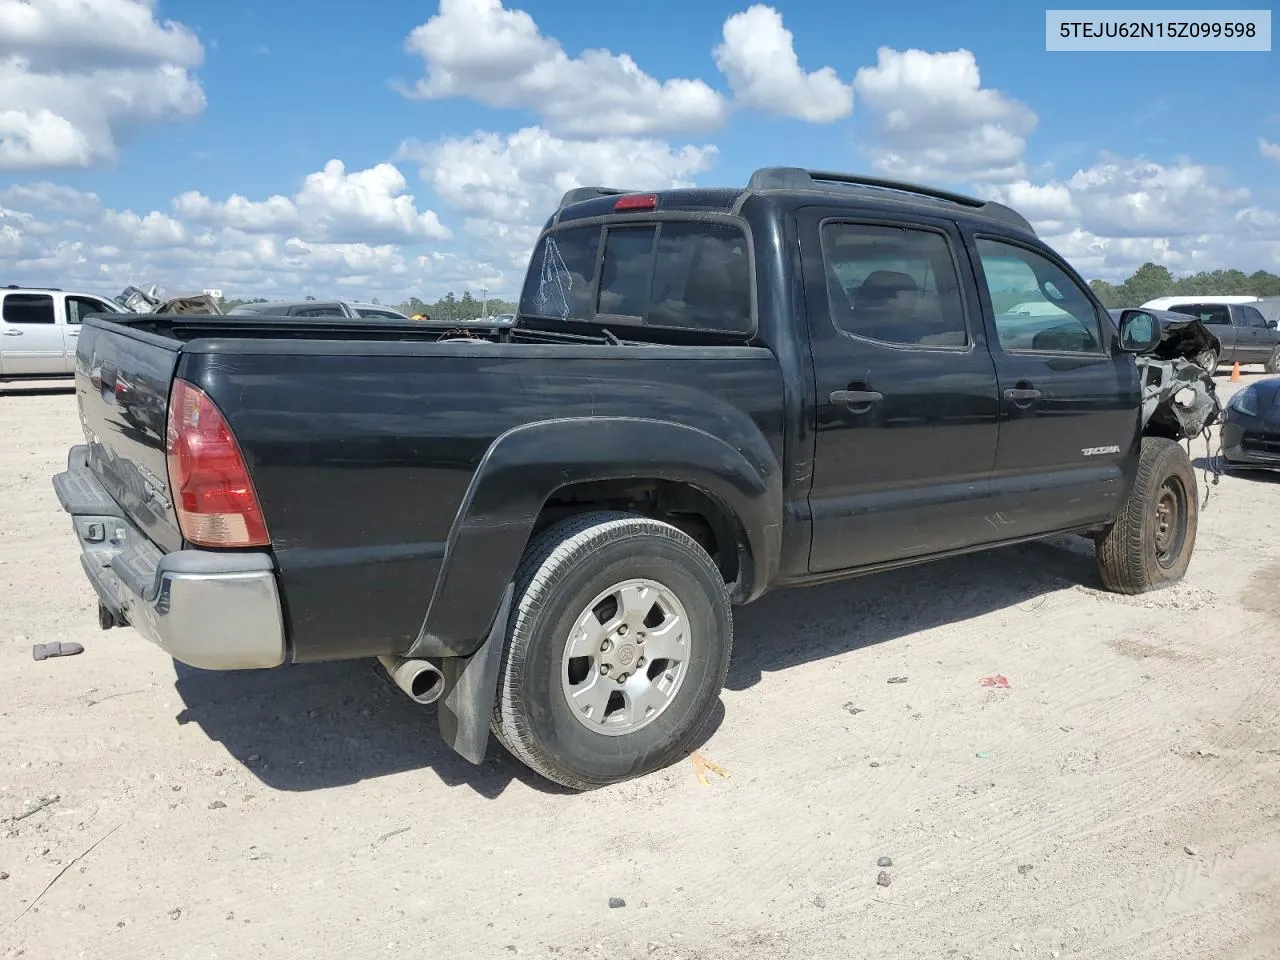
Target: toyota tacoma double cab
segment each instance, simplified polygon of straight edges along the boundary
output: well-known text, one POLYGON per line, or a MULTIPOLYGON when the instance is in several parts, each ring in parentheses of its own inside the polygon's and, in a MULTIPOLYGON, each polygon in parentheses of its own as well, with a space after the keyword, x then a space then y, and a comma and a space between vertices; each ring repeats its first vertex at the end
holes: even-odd
POLYGON ((201 669, 235 670, 374 656, 412 699, 438 703, 441 734, 454 750, 479 764, 491 731, 514 756, 548 779, 581 790, 644 775, 685 755, 713 710, 729 668, 734 615, 771 589, 822 582, 1072 532, 1095 539, 1103 584, 1133 594, 1179 581, 1192 555, 1197 523, 1197 480, 1179 440, 1197 435, 1221 413, 1208 375, 1169 344, 1158 321, 1140 309, 1113 321, 1082 279, 1009 207, 927 187, 848 174, 766 167, 744 187, 641 192, 589 187, 570 191, 538 236, 513 324, 448 330, 378 319, 139 315, 90 318, 78 343, 75 383, 85 438, 53 483, 77 535, 103 627, 131 625, 173 657, 201 669))

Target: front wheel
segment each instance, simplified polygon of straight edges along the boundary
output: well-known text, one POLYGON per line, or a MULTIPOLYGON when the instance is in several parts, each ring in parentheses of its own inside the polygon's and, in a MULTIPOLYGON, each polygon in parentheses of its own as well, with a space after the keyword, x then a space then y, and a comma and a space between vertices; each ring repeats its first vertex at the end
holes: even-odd
POLYGON ((1216 371, 1219 364, 1219 357, 1217 352, 1210 347, 1195 357, 1194 362, 1212 376, 1216 371))
POLYGON ((1182 447, 1170 439, 1145 436, 1141 442, 1140 460, 1134 483, 1116 521, 1098 541, 1097 554, 1102 581, 1109 591, 1126 594, 1137 594, 1167 586, 1182 579, 1192 556, 1198 520, 1197 488, 1193 467, 1182 447))
POLYGON ((1272 374, 1280 373, 1280 346, 1276 346, 1273 350, 1270 356, 1264 365, 1267 373, 1272 374))
POLYGON ((547 530, 529 547, 517 575, 517 593, 501 668, 493 724, 495 735, 515 757, 545 778, 573 789, 590 789, 647 774, 682 757, 711 715, 728 673, 732 639, 732 618, 725 581, 709 556, 692 538, 667 523, 623 513, 603 512, 573 517, 547 530))

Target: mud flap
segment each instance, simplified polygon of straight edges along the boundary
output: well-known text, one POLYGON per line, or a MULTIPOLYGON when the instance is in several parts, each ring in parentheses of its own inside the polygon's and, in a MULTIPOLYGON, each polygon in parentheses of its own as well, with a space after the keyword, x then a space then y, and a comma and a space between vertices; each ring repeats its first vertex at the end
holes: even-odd
POLYGON ((491 718, 497 692, 496 688, 500 663, 504 648, 509 615, 514 593, 514 584, 509 584, 504 593, 497 615, 483 644, 469 657, 445 657, 441 663, 447 691, 439 709, 439 723, 441 735, 446 744, 468 761, 477 765, 483 762, 489 736, 491 718))

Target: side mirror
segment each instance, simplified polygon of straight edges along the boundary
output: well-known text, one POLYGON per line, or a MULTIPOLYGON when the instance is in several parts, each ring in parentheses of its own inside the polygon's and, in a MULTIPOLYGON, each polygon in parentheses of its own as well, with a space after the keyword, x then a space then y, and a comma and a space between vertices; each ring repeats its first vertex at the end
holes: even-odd
POLYGON ((1162 329, 1158 320, 1151 314, 1144 310, 1124 310, 1119 325, 1119 346, 1122 351, 1137 354, 1142 354, 1154 348, 1162 340, 1162 329))

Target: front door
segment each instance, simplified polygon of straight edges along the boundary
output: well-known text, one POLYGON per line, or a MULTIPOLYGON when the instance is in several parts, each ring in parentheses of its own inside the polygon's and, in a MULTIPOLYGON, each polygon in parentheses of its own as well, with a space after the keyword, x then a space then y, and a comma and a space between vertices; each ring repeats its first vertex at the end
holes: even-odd
POLYGON ((1233 306, 1232 311, 1235 317, 1238 335, 1242 335, 1248 330, 1249 355, 1247 361, 1255 363, 1264 363, 1270 360, 1274 349, 1274 338, 1268 324, 1259 311, 1252 306, 1242 304, 1233 306))
POLYGON ((816 573, 866 566, 942 552, 992 539, 993 530, 985 518, 997 436, 997 381, 979 321, 977 291, 963 262, 962 240, 954 224, 857 220, 820 207, 802 208, 799 219, 806 305, 816 388, 816 436, 810 503, 813 533, 809 568, 816 573))
POLYGON ((57 319, 54 295, 43 293, 4 293, 0 310, 0 371, 6 376, 56 376, 64 373, 65 351, 62 326, 57 319))
POLYGON ((1140 392, 1135 363, 1130 355, 1113 351, 1111 324, 1104 321, 1105 311, 1068 267, 1041 249, 995 237, 970 236, 972 253, 979 266, 989 339, 999 382, 1001 407, 998 452, 991 487, 1000 506, 999 523, 1007 537, 1030 536, 1092 524, 1112 516, 1127 488, 1122 470, 1132 462, 1140 432, 1140 392))

